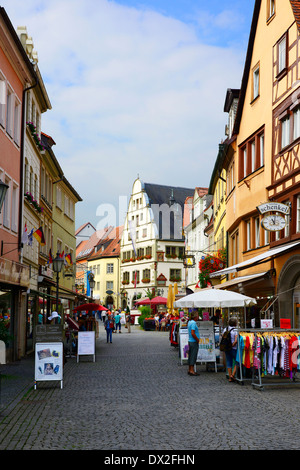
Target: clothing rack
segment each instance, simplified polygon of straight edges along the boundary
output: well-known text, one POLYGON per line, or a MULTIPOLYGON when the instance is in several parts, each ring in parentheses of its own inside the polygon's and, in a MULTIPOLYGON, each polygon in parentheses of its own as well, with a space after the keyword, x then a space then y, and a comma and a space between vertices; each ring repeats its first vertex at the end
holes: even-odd
POLYGON ((258 357, 257 349, 259 344, 258 339, 262 336, 273 336, 278 338, 278 336, 295 337, 298 339, 298 346, 297 350, 299 350, 300 342, 300 330, 296 329, 290 329, 286 330, 278 328, 266 329, 245 329, 237 328, 238 332, 238 345, 237 352, 239 376, 236 378, 237 382, 243 385, 245 380, 251 380, 251 385, 255 388, 263 390, 265 386, 294 385, 300 385, 300 381, 297 381, 296 377, 297 371, 300 371, 300 361, 297 357, 297 367, 289 369, 289 378, 286 373, 284 377, 277 370, 277 374, 275 374, 275 369, 273 369, 273 374, 262 373, 261 361, 261 357, 258 357), (247 378, 243 377, 243 367, 241 346, 241 342, 240 338, 243 333, 248 334, 252 334, 254 335, 252 348, 254 357, 253 358, 253 363, 251 367, 252 371, 252 378, 247 378), (272 382, 269 378, 272 377, 272 382))

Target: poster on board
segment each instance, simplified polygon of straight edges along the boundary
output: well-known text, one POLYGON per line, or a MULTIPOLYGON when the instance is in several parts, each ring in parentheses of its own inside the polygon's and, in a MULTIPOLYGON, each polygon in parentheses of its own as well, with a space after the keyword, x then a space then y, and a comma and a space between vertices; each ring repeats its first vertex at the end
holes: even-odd
POLYGON ((92 355, 93 357, 94 363, 95 361, 95 332, 93 331, 82 331, 78 332, 78 344, 77 361, 78 363, 79 357, 79 356, 84 355, 92 355))
POLYGON ((35 389, 36 387, 36 381, 61 381, 61 387, 62 389, 63 373, 63 343, 48 342, 50 343, 36 343, 35 348, 35 389))
MULTIPOLYGON (((200 338, 199 343, 199 347, 197 359, 197 362, 216 362, 215 338, 214 331, 214 327, 213 322, 202 321, 197 323, 200 338)), ((180 347, 181 361, 188 359, 188 328, 180 328, 179 332, 180 342, 180 347)))

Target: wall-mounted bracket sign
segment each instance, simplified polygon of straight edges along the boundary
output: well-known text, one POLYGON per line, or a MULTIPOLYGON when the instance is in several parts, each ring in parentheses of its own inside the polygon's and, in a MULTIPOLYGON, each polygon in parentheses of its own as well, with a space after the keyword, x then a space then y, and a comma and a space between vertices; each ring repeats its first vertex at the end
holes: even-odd
POLYGON ((257 206, 257 210, 263 215, 266 213, 273 212, 278 212, 282 213, 286 215, 289 214, 290 210, 290 206, 282 203, 272 202, 267 202, 257 206))
POLYGON ((271 214, 264 216, 261 222, 262 227, 266 230, 271 231, 279 231, 285 228, 286 224, 286 220, 283 216, 276 214, 271 214))
POLYGON ((257 206, 257 210, 264 216, 262 219, 261 224, 264 229, 270 231, 279 231, 285 228, 287 221, 285 216, 290 213, 290 206, 282 203, 274 202, 268 202, 257 206))

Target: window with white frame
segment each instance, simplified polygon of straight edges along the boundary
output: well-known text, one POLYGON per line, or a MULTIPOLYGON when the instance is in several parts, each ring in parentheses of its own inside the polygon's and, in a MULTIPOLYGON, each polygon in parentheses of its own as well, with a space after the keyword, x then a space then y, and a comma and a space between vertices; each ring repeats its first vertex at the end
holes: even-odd
POLYGON ((284 70, 286 70, 285 69, 287 65, 287 39, 286 35, 279 41, 278 46, 278 74, 284 70))
POLYGON ((12 203, 11 218, 11 230, 15 232, 19 231, 18 230, 18 187, 15 185, 13 185, 12 192, 12 198, 11 205, 12 203))
POLYGON ((259 137, 259 160, 260 166, 263 166, 264 164, 264 134, 261 134, 259 137))
POLYGON ((6 99, 6 82, 3 76, 0 73, 0 125, 3 127, 5 127, 5 123, 6 99))
POLYGON ((253 172, 255 171, 256 163, 256 155, 255 138, 251 143, 251 172, 253 172))
POLYGON ((21 105, 19 101, 15 98, 14 109, 14 117, 13 115, 14 123, 14 136, 13 134, 14 141, 19 147, 20 143, 20 131, 21 111, 21 105))
POLYGON ((297 198, 297 204, 296 221, 296 232, 299 233, 300 231, 300 195, 298 195, 297 198))
POLYGON ((107 274, 113 274, 114 270, 114 268, 113 270, 114 266, 113 263, 107 263, 107 274))
POLYGON ((14 99, 12 91, 9 87, 7 87, 6 100, 6 132, 10 135, 8 136, 13 137, 13 117, 14 103, 14 99))
POLYGON ((113 281, 106 281, 106 290, 110 290, 113 291, 113 281))
POLYGON ((300 106, 296 108, 293 113, 294 120, 293 137, 295 141, 299 136, 300 138, 300 106))
POLYGON ((5 199, 4 200, 2 209, 3 217, 3 225, 7 228, 9 229, 10 227, 10 193, 11 181, 7 178, 5 176, 5 181, 3 182, 9 186, 9 190, 6 193, 5 199))
POLYGON ((286 117, 281 120, 281 148, 283 148, 287 146, 290 142, 290 117, 288 114, 286 117))
POLYGON ((255 217, 255 246, 256 248, 260 247, 260 221, 258 216, 256 219, 255 217))
POLYGON ((260 68, 258 64, 253 70, 253 100, 257 98, 259 95, 259 84, 260 72, 260 68))
POLYGON ((251 224, 250 220, 247 220, 246 223, 246 250, 250 250, 251 248, 251 224))

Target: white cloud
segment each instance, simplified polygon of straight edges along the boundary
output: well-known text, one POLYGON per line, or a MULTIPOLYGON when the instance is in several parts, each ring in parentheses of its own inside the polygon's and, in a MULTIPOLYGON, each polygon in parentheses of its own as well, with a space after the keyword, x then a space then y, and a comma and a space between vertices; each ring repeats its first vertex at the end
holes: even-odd
MULTIPOLYGON (((53 108, 42 116, 42 127, 44 132, 51 135, 57 144, 54 151, 67 177, 84 200, 77 207, 77 226, 88 220, 97 225, 96 212, 97 206, 102 203, 117 204, 119 195, 129 196, 134 180, 138 173, 143 181, 185 187, 208 186, 220 142, 223 137, 226 118, 223 112, 226 88, 239 87, 244 58, 239 51, 206 45, 200 42, 193 26, 151 11, 124 7, 107 0, 50 0, 46 1, 34 0, 1 0, 15 27, 25 24, 39 54, 39 64, 53 108)), ((215 26, 223 28, 229 16, 225 11, 215 22, 215 26)))

